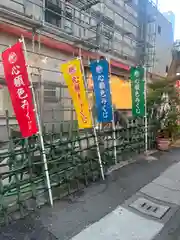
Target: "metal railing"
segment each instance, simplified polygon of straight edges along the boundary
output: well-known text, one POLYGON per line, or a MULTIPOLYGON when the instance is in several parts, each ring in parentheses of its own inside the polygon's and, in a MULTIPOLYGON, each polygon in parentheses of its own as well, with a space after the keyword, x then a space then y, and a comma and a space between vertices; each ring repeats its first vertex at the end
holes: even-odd
MULTIPOLYGON (((38 138, 35 136, 25 140, 17 137, 10 135, 8 140, 3 147, 0 148, 0 223, 7 223, 15 218, 25 216, 31 210, 48 202, 47 197, 47 189, 42 159, 42 153, 38 138)), ((100 170, 98 162, 98 158, 96 148, 95 137, 92 130, 82 131, 78 130, 76 121, 72 124, 70 133, 69 129, 70 127, 69 122, 61 124, 60 132, 53 132, 53 130, 49 133, 44 132, 44 139, 49 172, 51 183, 51 187, 54 199, 60 199, 77 191, 85 187, 93 181, 97 181, 100 177, 100 170)), ((135 120, 130 120, 127 128, 120 128, 116 130, 117 155, 118 162, 134 158, 136 154, 144 151, 144 126, 143 121, 135 120)), ((112 128, 98 132, 98 138, 104 171, 106 172, 108 168, 114 164, 112 128)), ((149 149, 154 148, 155 138, 153 129, 150 125, 148 138, 149 142, 149 149)))

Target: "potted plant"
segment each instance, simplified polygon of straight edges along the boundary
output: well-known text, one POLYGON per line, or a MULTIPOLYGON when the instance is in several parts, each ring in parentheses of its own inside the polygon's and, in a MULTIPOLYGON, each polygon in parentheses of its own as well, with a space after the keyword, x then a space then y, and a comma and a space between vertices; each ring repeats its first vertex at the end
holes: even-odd
POLYGON ((169 112, 164 123, 163 127, 158 131, 156 139, 157 147, 158 149, 163 151, 168 150, 170 145, 175 141, 176 137, 176 135, 179 129, 178 122, 178 112, 174 111, 176 112, 169 111, 169 112))
POLYGON ((156 141, 157 147, 158 149, 163 151, 168 150, 171 143, 175 140, 175 136, 179 128, 178 124, 179 112, 179 95, 177 94, 177 90, 175 87, 176 80, 175 79, 171 79, 165 78, 167 79, 159 79, 148 84, 147 104, 149 116, 151 121, 154 122, 156 133, 156 141))

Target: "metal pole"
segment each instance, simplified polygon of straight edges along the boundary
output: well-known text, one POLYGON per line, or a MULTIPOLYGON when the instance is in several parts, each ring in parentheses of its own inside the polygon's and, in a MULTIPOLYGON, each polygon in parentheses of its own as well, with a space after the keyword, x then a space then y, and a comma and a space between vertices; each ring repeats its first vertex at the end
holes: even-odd
POLYGON ((145 107, 144 105, 145 109, 145 118, 144 116, 145 122, 145 154, 147 154, 148 148, 148 125, 147 110, 147 70, 145 64, 144 67, 144 97, 145 107))
MULTIPOLYGON (((34 110, 36 115, 37 123, 39 131, 38 134, 39 134, 39 138, 42 150, 43 161, 44 163, 44 167, 46 178, 48 189, 49 198, 51 206, 53 206, 53 202, 51 186, 50 181, 49 173, 48 168, 46 155, 45 151, 44 142, 42 135, 42 130, 39 115, 37 109, 37 105, 35 97, 35 94, 32 81, 31 75, 29 73, 29 66, 27 65, 28 74, 29 76, 30 86, 32 93, 33 100, 34 104, 34 110)), ((22 41, 24 49, 26 62, 27 62, 27 52, 24 38, 22 35, 20 41, 22 41)))
POLYGON ((43 27, 45 24, 45 18, 46 4, 46 0, 42 0, 42 21, 43 27))
MULTIPOLYGON (((116 128, 114 118, 114 114, 113 103, 112 106, 112 118, 113 116, 112 122, 113 138, 114 154, 114 159, 116 165, 117 163, 117 152, 116 137, 116 128)), ((111 68, 110 59, 108 56, 109 68, 109 85, 111 82, 111 68)), ((111 87, 110 85, 111 98, 112 100, 112 92, 111 87)))
MULTIPOLYGON (((91 109, 89 109, 90 111, 92 121, 93 129, 95 140, 95 142, 97 150, 98 159, 100 167, 101 175, 102 179, 105 180, 104 171, 102 163, 102 159, 101 157, 99 145, 98 140, 97 134, 95 126, 93 117, 91 109)), ((89 99, 87 89, 88 89, 87 86, 86 75, 85 77, 84 67, 82 62, 82 58, 80 57, 79 57, 81 65, 83 77, 85 86, 87 99, 89 99)), ((79 56, 81 56, 81 49, 78 50, 80 50, 79 52, 79 56)))

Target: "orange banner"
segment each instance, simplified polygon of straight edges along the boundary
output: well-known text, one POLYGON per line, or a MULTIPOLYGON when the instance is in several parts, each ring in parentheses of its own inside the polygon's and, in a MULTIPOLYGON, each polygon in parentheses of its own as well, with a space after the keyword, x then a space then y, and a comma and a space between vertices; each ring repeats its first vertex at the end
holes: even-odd
POLYGON ((82 72, 81 71, 81 63, 79 59, 75 59, 61 65, 61 71, 67 84, 70 94, 72 98, 77 117, 78 123, 80 129, 88 128, 92 128, 92 121, 90 112, 89 107, 87 96, 85 89, 82 72))

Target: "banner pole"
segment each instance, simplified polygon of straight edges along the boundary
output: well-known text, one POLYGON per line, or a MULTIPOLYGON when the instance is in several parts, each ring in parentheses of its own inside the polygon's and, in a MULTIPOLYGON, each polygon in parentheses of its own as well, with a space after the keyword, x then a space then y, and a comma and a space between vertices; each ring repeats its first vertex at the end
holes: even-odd
MULTIPOLYGON (((95 140, 95 142, 97 150, 98 159, 100 167, 101 175, 102 179, 105 180, 104 171, 102 163, 102 157, 101 159, 100 149, 98 141, 97 133, 95 127, 94 121, 91 109, 90 108, 90 112, 92 121, 93 129, 95 140)), ((82 61, 81 54, 79 54, 80 56, 79 58, 80 60, 82 71, 84 81, 86 92, 87 99, 89 99, 87 90, 88 88, 85 74, 83 65, 82 61)))
MULTIPOLYGON (((115 166, 117 163, 117 151, 116 136, 116 128, 114 118, 114 112, 113 103, 112 105, 112 122, 113 138, 113 142, 114 152, 114 156, 115 166)), ((111 83, 111 67, 110 58, 108 58, 109 66, 109 80, 110 80, 109 82, 111 83)), ((110 85, 111 99, 112 102, 112 90, 110 85)))
POLYGON ((145 65, 144 66, 144 99, 145 107, 144 105, 145 109, 145 119, 144 117, 145 121, 145 154, 147 154, 148 148, 148 125, 147 110, 147 69, 145 65))
POLYGON ((29 73, 29 67, 27 63, 27 52, 24 38, 22 35, 20 40, 23 44, 25 55, 27 69, 30 83, 30 87, 32 92, 32 96, 34 104, 34 110, 36 115, 37 123, 39 131, 38 133, 41 146, 42 152, 43 161, 47 184, 49 197, 51 207, 52 205, 53 207, 53 200, 51 187, 49 173, 48 168, 46 155, 45 150, 44 142, 42 134, 42 130, 41 126, 40 119, 37 108, 37 102, 36 104, 35 94, 33 86, 32 79, 29 73))

